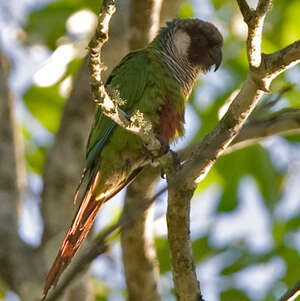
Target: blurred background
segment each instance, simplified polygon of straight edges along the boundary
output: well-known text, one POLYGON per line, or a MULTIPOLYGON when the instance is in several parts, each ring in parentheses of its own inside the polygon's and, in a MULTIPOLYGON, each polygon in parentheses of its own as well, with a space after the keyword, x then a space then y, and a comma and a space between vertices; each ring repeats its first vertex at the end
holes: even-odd
MULTIPOLYGON (((233 152, 220 158, 204 180, 199 185, 192 202, 191 221, 191 230, 197 273, 205 299, 211 301, 226 300, 275 300, 299 280, 300 258, 300 134, 283 137, 275 136, 266 139, 257 144, 233 152)), ((17 132, 17 153, 24 150, 25 156, 19 155, 18 184, 20 196, 17 206, 18 214, 18 233, 22 241, 34 250, 40 247, 50 230, 64 223, 67 228, 75 211, 69 212, 70 218, 55 224, 56 214, 60 207, 52 208, 43 206, 41 200, 51 196, 50 188, 45 191, 45 177, 51 174, 44 170, 47 152, 54 148, 63 112, 67 110, 66 103, 73 93, 85 95, 80 89, 88 89, 87 81, 75 80, 76 76, 87 52, 87 44, 95 28, 100 1, 60 0, 12 0, 0 2, 0 21, 1 31, 0 50, 9 62, 8 88, 11 94, 17 132)), ((245 46, 247 30, 235 1, 225 0, 195 0, 191 1, 181 1, 177 15, 183 18, 196 17, 215 23, 224 36, 224 59, 220 70, 200 79, 190 99, 186 114, 186 136, 172 147, 178 150, 204 137, 217 123, 225 102, 237 91, 245 79, 248 68, 245 46)), ((262 49, 267 53, 275 51, 300 38, 300 0, 274 0, 273 7, 267 17, 264 29, 262 49)), ((124 300, 126 292, 119 241, 116 237, 111 251, 94 262, 91 269, 95 300, 124 300)), ((278 77, 271 86, 272 94, 265 96, 261 105, 253 114, 252 118, 267 118, 278 112, 300 106, 300 66, 296 66, 278 77), (277 97, 285 89, 285 93, 277 97)), ((154 231, 160 271, 159 289, 163 300, 175 300, 172 281, 165 220, 166 200, 165 195, 156 203, 154 231)), ((110 70, 128 50, 125 42, 130 36, 130 28, 122 25, 128 9, 128 1, 124 1, 114 17, 117 22, 109 42, 116 57, 104 62, 110 70)), ((112 223, 120 213, 125 194, 124 190, 105 206, 96 224, 96 230, 112 223)), ((13 277, 14 272, 0 264, 0 300, 20 300, 20 293, 12 289, 7 278, 13 277)), ((76 148, 78 167, 70 167, 72 175, 69 179, 72 184, 69 190, 73 192, 84 164, 84 147, 74 145, 69 150, 69 155, 76 148)), ((91 120, 93 108, 92 102, 87 96, 76 110, 85 111, 85 103, 89 106, 87 119, 91 120)), ((82 125, 87 139, 89 122, 82 124, 77 120, 71 131, 82 125)), ((56 252, 57 243, 52 246, 48 267, 56 252)), ((72 197, 64 201, 72 207, 72 197)), ((6 164, 5 158, 0 158, 1 167, 6 164)), ((60 183, 63 190, 67 184, 60 183)), ((252 6, 258 1, 249 1, 252 6)), ((158 187, 165 184, 162 179, 158 187)), ((67 133, 61 133, 68 140, 67 133)))

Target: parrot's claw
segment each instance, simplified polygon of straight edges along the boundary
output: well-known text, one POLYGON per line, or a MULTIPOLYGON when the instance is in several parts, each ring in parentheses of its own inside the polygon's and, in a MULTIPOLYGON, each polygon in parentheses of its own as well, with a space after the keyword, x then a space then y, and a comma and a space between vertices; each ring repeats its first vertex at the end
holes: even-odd
POLYGON ((156 135, 156 138, 160 141, 161 147, 160 149, 157 157, 159 157, 165 154, 169 151, 170 151, 170 147, 168 143, 162 136, 158 135, 156 135))
POLYGON ((143 145, 142 151, 151 159, 152 163, 157 159, 166 154, 170 150, 170 146, 169 145, 164 138, 158 135, 156 135, 156 137, 160 142, 161 146, 159 150, 155 152, 155 154, 151 151, 145 146, 143 145))
POLYGON ((181 161, 179 156, 178 153, 170 149, 169 151, 170 151, 172 158, 175 169, 175 170, 179 170, 181 167, 181 161))
MULTIPOLYGON (((154 163, 156 159, 170 152, 170 153, 172 157, 173 163, 175 170, 176 170, 180 169, 181 165, 181 161, 179 156, 178 153, 172 150, 171 150, 169 145, 163 137, 159 135, 156 135, 156 137, 160 142, 161 143, 161 147, 157 153, 158 154, 153 154, 147 147, 143 146, 142 151, 151 159, 152 163, 154 163)), ((164 180, 165 176, 165 173, 162 169, 161 174, 161 176, 164 180)))
MULTIPOLYGON (((175 171, 178 171, 181 167, 181 161, 179 156, 178 153, 170 149, 169 150, 169 151, 172 157, 173 165, 175 169, 175 171)), ((164 179, 166 178, 166 173, 164 169, 161 169, 161 178, 164 179)))

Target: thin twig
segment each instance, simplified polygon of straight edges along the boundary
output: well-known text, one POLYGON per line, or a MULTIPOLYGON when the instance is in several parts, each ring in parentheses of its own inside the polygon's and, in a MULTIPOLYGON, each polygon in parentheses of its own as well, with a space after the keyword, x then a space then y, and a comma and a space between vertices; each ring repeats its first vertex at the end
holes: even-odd
POLYGON ((298 281, 295 285, 284 294, 278 301, 292 301, 296 300, 297 297, 300 296, 300 281, 298 281))
POLYGON ((257 119, 260 116, 268 112, 270 108, 271 108, 275 105, 281 100, 285 93, 286 93, 292 89, 293 89, 294 85, 288 85, 280 89, 276 94, 272 95, 271 95, 258 105, 254 112, 252 114, 250 118, 251 121, 253 121, 257 119))

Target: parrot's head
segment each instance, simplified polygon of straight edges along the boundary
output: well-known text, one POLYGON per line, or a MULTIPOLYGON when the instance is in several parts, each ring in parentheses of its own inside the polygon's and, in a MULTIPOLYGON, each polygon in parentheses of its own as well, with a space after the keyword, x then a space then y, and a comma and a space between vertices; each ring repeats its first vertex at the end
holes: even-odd
POLYGON ((167 23, 167 26, 161 30, 160 35, 164 36, 168 48, 173 51, 169 51, 175 60, 184 62, 185 60, 191 66, 201 70, 203 72, 207 72, 214 64, 216 72, 222 61, 222 53, 223 39, 221 34, 217 28, 213 24, 197 19, 175 19, 172 21, 167 23))

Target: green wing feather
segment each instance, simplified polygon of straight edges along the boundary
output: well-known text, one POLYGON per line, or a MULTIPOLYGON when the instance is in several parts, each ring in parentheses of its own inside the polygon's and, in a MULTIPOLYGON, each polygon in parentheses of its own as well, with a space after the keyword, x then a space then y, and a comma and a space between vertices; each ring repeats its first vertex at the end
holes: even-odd
MULTIPOLYGON (((132 109, 141 98, 145 88, 149 74, 149 61, 147 54, 144 50, 138 50, 140 51, 132 52, 124 57, 120 63, 112 72, 106 84, 112 90, 119 90, 120 96, 126 103, 120 108, 129 114, 132 109)), ((87 164, 91 167, 92 162, 97 159, 104 145, 111 135, 116 125, 112 120, 103 114, 99 105, 96 110, 94 121, 87 144, 87 164)))
MULTIPOLYGON (((107 81, 106 86, 109 86, 110 90, 115 89, 119 91, 121 97, 126 103, 120 108, 129 114, 132 109, 142 96, 149 76, 149 59, 145 50, 140 50, 138 51, 132 52, 123 58, 119 65, 115 67, 107 81)), ((88 188, 95 172, 93 169, 95 163, 100 156, 100 154, 105 144, 115 129, 118 125, 102 113, 101 108, 97 105, 92 127, 90 133, 87 144, 86 161, 86 165, 75 193, 75 200, 76 200, 80 187, 88 171, 90 174, 90 179, 88 182, 86 189, 88 188)))

